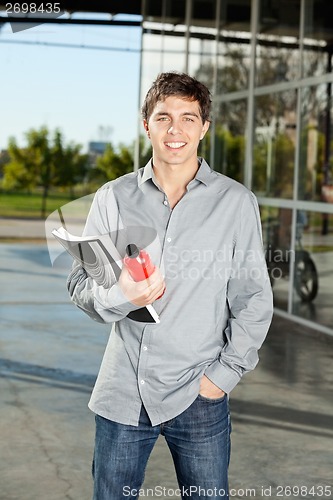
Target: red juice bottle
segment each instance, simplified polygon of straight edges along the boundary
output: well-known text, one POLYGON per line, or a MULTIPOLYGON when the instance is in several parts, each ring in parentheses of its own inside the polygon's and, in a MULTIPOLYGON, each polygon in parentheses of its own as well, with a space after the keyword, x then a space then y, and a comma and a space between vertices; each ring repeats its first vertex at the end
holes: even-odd
MULTIPOLYGON (((155 267, 151 261, 149 254, 145 251, 140 249, 134 244, 129 244, 126 248, 126 255, 123 261, 130 274, 134 281, 138 282, 149 278, 154 271, 155 267)), ((163 293, 157 298, 159 299, 164 294, 164 290, 163 293)))

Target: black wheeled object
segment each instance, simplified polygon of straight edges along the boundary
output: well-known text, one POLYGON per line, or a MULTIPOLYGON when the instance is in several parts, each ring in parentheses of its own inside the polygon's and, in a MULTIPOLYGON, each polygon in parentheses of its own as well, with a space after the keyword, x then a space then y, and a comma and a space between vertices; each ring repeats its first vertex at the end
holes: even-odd
POLYGON ((303 302, 311 302, 316 297, 318 290, 318 275, 317 270, 315 264, 310 255, 306 250, 300 250, 296 251, 295 266, 295 288, 297 293, 303 302))

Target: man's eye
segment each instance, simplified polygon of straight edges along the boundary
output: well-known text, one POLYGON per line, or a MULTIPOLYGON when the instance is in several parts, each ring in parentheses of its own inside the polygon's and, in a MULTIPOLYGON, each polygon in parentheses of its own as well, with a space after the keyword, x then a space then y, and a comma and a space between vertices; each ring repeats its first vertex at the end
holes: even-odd
POLYGON ((190 122, 194 122, 194 120, 193 119, 189 117, 185 117, 184 120, 190 122))
POLYGON ((159 117, 158 121, 167 121, 168 119, 168 117, 164 116, 166 117, 159 117))

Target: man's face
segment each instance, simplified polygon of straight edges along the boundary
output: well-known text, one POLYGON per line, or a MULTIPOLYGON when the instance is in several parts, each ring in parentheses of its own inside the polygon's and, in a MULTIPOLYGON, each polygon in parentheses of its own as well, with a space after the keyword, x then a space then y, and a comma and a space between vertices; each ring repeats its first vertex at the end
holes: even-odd
POLYGON ((201 118, 199 105, 197 101, 190 101, 174 96, 170 96, 163 101, 157 103, 148 121, 144 121, 144 126, 152 145, 154 165, 163 164, 173 165, 188 164, 192 162, 197 162, 197 152, 199 141, 203 138, 209 127, 209 121, 203 123, 201 118))

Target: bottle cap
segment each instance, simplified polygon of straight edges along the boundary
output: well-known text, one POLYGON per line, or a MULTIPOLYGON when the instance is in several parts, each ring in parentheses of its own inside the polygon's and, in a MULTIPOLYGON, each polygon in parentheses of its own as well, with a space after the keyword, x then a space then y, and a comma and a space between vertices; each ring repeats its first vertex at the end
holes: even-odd
POLYGON ((128 244, 126 248, 126 252, 128 256, 128 257, 133 258, 137 258, 139 255, 139 251, 138 247, 134 244, 128 244))

